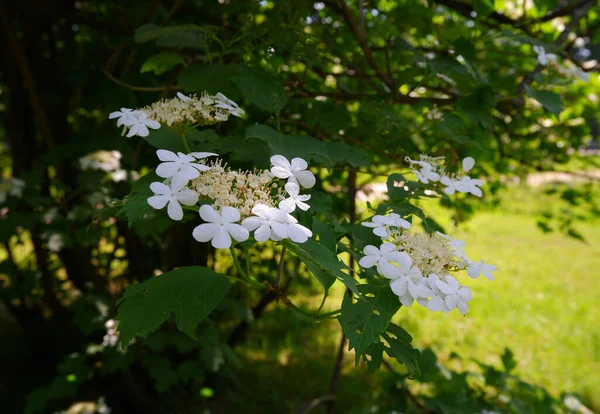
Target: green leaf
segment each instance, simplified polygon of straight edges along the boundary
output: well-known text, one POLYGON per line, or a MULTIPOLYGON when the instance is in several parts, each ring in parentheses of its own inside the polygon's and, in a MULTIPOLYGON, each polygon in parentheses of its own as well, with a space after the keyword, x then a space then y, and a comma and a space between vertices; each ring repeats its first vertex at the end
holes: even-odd
POLYGON ((421 375, 419 364, 420 358, 420 352, 411 346, 412 336, 402 328, 392 323, 391 322, 387 328, 387 332, 382 335, 388 343, 390 347, 386 347, 386 353, 391 357, 396 359, 400 362, 405 364, 409 372, 412 376, 416 377, 421 375))
POLYGON ((320 221, 315 217, 313 216, 312 229, 314 235, 319 237, 319 243, 327 248, 331 251, 336 253, 336 238, 335 233, 332 227, 328 224, 324 223, 320 221))
POLYGON ((191 24, 162 27, 152 24, 147 24, 138 28, 133 36, 136 43, 145 43, 152 40, 156 41, 157 46, 168 47, 202 49, 207 45, 205 34, 207 29, 201 26, 191 24))
POLYGON ((324 143, 312 137, 304 135, 290 136, 283 135, 268 126, 257 124, 250 127, 246 130, 246 139, 255 138, 267 143, 272 153, 284 155, 289 159, 296 157, 301 157, 308 161, 313 161, 329 165, 333 165, 328 154, 327 148, 324 143))
POLYGON ((311 239, 300 245, 284 240, 282 243, 293 253, 300 258, 319 281, 327 292, 336 279, 340 280, 343 284, 357 294, 359 294, 356 284, 356 280, 342 270, 350 270, 331 250, 311 239))
POLYGON ((174 52, 163 52, 150 57, 145 60, 141 68, 140 73, 144 73, 151 72, 156 75, 160 75, 169 71, 181 64, 185 65, 185 61, 183 57, 179 54, 174 52))
POLYGON ((138 221, 143 219, 148 214, 152 214, 155 210, 148 204, 147 199, 153 195, 153 193, 149 187, 152 182, 162 180, 153 172, 144 175, 133 184, 131 193, 124 199, 123 205, 116 214, 117 217, 125 216, 130 227, 134 225, 138 221))
POLYGON ((367 154, 365 150, 348 145, 344 143, 336 142, 327 142, 325 145, 327 149, 327 153, 333 164, 349 164, 355 167, 361 167, 369 165, 367 154))
POLYGON ((544 108, 558 117, 563 110, 561 96, 550 91, 536 90, 526 85, 527 94, 540 103, 544 108))
POLYGON ((490 15, 495 11, 494 9, 495 3, 494 5, 494 0, 476 0, 474 1, 473 2, 473 8, 476 13, 477 13, 477 17, 486 17, 490 15))
POLYGON ((239 92, 233 83, 231 78, 237 75, 240 71, 240 65, 232 64, 209 66, 195 64, 187 67, 181 74, 178 79, 178 84, 184 91, 193 92, 200 90, 205 90, 209 93, 214 94, 220 92, 232 99, 237 99, 236 94, 239 96, 239 92))
POLYGON ((220 150, 222 143, 221 138, 217 135, 215 131, 211 129, 200 130, 194 129, 189 129, 186 135, 186 139, 192 151, 213 152, 217 152, 220 150))
POLYGON ((230 284, 226 277, 202 266, 180 268, 149 279, 142 283, 131 285, 127 288, 120 302, 117 317, 122 344, 126 345, 136 334, 145 337, 156 329, 169 318, 171 313, 174 313, 177 327, 191 338, 196 340, 195 331, 198 323, 203 319, 218 305, 228 292, 230 284))
POLYGON ((264 110, 273 113, 279 113, 287 103, 287 96, 282 84, 277 80, 276 76, 253 68, 245 68, 239 75, 232 78, 232 79, 242 94, 251 102, 255 105, 264 110))
POLYGON ((340 323, 349 342, 349 350, 354 349, 356 354, 355 363, 358 364, 359 359, 371 345, 379 341, 379 337, 387 328, 394 314, 397 312, 401 305, 398 298, 391 290, 387 284, 379 286, 369 285, 358 285, 358 291, 363 294, 354 303, 350 296, 345 295, 342 305, 342 312, 339 318, 340 323))
POLYGON ((370 345, 365 351, 363 358, 366 362, 370 373, 374 373, 379 369, 383 361, 383 353, 385 349, 385 345, 380 341, 370 345))
POLYGON ((149 143, 154 147, 158 149, 166 149, 170 151, 177 152, 187 152, 180 136, 176 132, 171 129, 167 127, 163 127, 157 130, 153 130, 148 136, 142 138, 149 143))

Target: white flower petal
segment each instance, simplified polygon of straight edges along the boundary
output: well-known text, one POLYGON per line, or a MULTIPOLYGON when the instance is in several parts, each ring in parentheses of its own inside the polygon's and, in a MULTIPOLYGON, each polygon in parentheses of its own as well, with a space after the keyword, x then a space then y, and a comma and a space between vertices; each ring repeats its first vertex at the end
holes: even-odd
POLYGON ((475 160, 471 157, 467 157, 463 159, 462 163, 463 171, 467 172, 471 170, 474 166, 475 164, 475 160))
POLYGON ((156 169, 156 174, 160 177, 164 178, 168 178, 173 176, 179 171, 180 165, 176 162, 165 162, 160 164, 159 164, 156 169))
POLYGON ((150 189, 156 194, 162 195, 166 195, 170 194, 171 190, 170 187, 163 183, 158 182, 154 182, 150 184, 150 189))
POLYGON ((408 280, 405 278, 400 278, 391 282, 390 285, 391 290, 398 296, 402 296, 405 295, 408 289, 408 280))
POLYGON ((268 240, 271 234, 271 229, 269 225, 265 222, 263 222, 263 224, 258 227, 254 233, 254 237, 256 241, 260 242, 264 242, 268 240))
POLYGON ((372 255, 367 255, 369 256, 365 256, 359 260, 359 265, 364 268, 370 268, 374 266, 377 262, 379 258, 378 256, 372 255))
POLYGON ((280 167, 288 171, 292 170, 291 169, 291 165, 289 161, 284 156, 280 155, 275 155, 270 158, 270 160, 271 164, 275 167, 280 167))
POLYGON ((157 157, 158 155, 159 160, 164 161, 169 161, 174 162, 179 161, 179 157, 173 152, 168 150, 160 149, 156 151, 157 157))
POLYGON ((181 204, 183 204, 187 206, 191 206, 197 203, 198 201, 198 194, 195 192, 191 190, 182 190, 176 195, 177 201, 178 199, 181 204))
POLYGON ((169 196, 160 195, 156 195, 158 196, 153 196, 148 198, 147 201, 149 205, 155 209, 161 209, 165 207, 169 200, 169 196))
POLYGON ((214 223, 205 223, 195 227, 192 233, 193 237, 200 242, 206 242, 212 239, 214 234, 220 226, 214 223))
POLYGON ((180 221, 183 217, 183 210, 181 206, 177 200, 175 199, 171 199, 168 204, 167 213, 168 211, 168 216, 173 220, 180 221))
POLYGON ((457 300, 457 296, 455 295, 448 295, 445 299, 446 306, 451 310, 455 308, 456 306, 457 300))
POLYGON ((218 212, 215 211, 213 207, 207 204, 200 206, 199 212, 200 216, 204 221, 208 222, 217 223, 221 221, 221 217, 218 212))
POLYGON ((239 210, 233 207, 227 206, 223 206, 220 211, 221 213, 222 220, 225 222, 231 223, 236 222, 240 220, 240 214, 239 210))
POLYGON ((294 175, 301 186, 305 188, 311 188, 315 185, 316 181, 316 179, 313 173, 309 171, 305 170, 306 171, 298 171, 294 172, 294 175))
POLYGON ((279 208, 284 212, 289 213, 294 212, 296 207, 296 203, 294 199, 291 197, 281 201, 279 204, 279 208))
POLYGON ((291 159, 291 168, 294 170, 306 170, 308 167, 308 163, 303 159, 298 157, 291 159))
POLYGON ((409 294, 411 293, 407 293, 404 295, 399 297, 400 301, 401 302, 403 306, 408 307, 412 306, 413 302, 414 304, 414 298, 409 294))
POLYGON ((241 225, 249 231, 253 231, 265 223, 264 219, 257 217, 253 216, 245 218, 242 222, 241 225))
MULTIPOLYGON (((231 223, 227 223, 223 225, 227 231, 236 241, 241 242, 247 240, 249 237, 249 231, 239 224, 231 223)), ((238 221, 239 219, 239 211, 238 213, 238 221)))
POLYGON ((223 227, 219 226, 213 235, 211 243, 214 248, 229 248, 231 245, 231 238, 227 230, 223 227))
POLYGON ((288 228, 289 227, 284 224, 277 222, 272 222, 274 221, 270 222, 270 225, 272 232, 276 234, 278 238, 282 239, 288 237, 288 228))

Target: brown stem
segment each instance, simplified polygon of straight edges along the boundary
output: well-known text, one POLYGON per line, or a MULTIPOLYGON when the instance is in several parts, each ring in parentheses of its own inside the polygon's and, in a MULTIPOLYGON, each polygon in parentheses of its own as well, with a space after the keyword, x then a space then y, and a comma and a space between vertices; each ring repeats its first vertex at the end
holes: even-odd
POLYGON ((285 256, 286 248, 284 245, 282 248, 278 269, 276 280, 276 285, 279 290, 280 287, 280 283, 283 269, 285 256))
POLYGON ((178 89, 176 85, 168 85, 157 87, 143 87, 131 85, 124 82, 116 78, 107 70, 103 68, 103 72, 106 76, 110 80, 119 85, 127 88, 131 90, 143 92, 155 92, 162 91, 178 89))
POLYGON ((379 66, 375 60, 365 38, 362 37, 360 29, 355 21, 349 8, 345 0, 339 0, 340 6, 342 7, 345 18, 361 48, 365 57, 383 83, 391 89, 395 94, 396 90, 394 81, 390 78, 387 75, 379 66))

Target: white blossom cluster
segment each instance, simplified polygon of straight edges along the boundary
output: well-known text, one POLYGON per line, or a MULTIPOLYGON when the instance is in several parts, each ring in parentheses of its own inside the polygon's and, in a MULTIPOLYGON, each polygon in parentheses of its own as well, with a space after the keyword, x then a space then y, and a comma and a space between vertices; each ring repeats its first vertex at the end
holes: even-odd
POLYGON ((411 224, 395 213, 374 216, 370 222, 363 222, 362 225, 373 228, 373 232, 383 240, 381 246, 367 245, 363 251, 365 255, 359 262, 360 267, 369 268, 375 266, 379 274, 390 280, 390 287, 404 306, 410 306, 416 301, 423 306, 431 310, 449 312, 457 307, 461 314, 467 314, 469 307, 468 302, 473 298, 469 287, 460 285, 454 275, 464 269, 471 278, 478 278, 482 273, 490 280, 494 279, 492 272, 496 270, 496 266, 485 264, 483 260, 479 262, 472 262, 464 252, 465 243, 438 232, 432 235, 410 231, 411 224))
POLYGON ((421 154, 419 160, 413 160, 407 157, 406 161, 410 164, 410 168, 420 182, 427 184, 431 182, 435 183, 439 183, 445 187, 444 192, 449 195, 451 195, 458 191, 462 193, 469 193, 478 197, 482 197, 482 192, 479 187, 484 184, 482 180, 472 178, 465 174, 472 169, 475 164, 475 160, 471 157, 464 158, 462 162, 462 173, 453 174, 446 171, 444 163, 444 157, 432 157, 421 154))
POLYGON ((106 347, 112 347, 114 348, 117 344, 119 340, 119 333, 117 329, 119 323, 113 319, 110 319, 105 322, 106 333, 103 338, 103 342, 102 345, 106 347))
POLYGON ((9 178, 11 179, 5 180, 0 180, 0 204, 4 203, 9 195, 17 198, 21 198, 23 191, 25 187, 25 183, 23 180, 13 177, 9 178))
POLYGON ((195 126, 204 126, 226 121, 230 115, 241 117, 245 112, 236 104, 220 93, 214 96, 204 93, 199 96, 195 95, 187 96, 177 92, 177 97, 161 100, 143 108, 134 110, 126 108, 110 113, 109 119, 117 119, 117 127, 123 126, 123 135, 130 137, 137 135, 144 137, 149 136, 149 129, 159 129, 163 124, 173 128, 180 125, 195 126))
POLYGON ((570 78, 578 78, 586 82, 590 81, 590 75, 575 64, 564 65, 559 63, 557 54, 547 53, 546 52, 544 47, 540 45, 534 45, 533 48, 537 55, 538 63, 544 66, 551 66, 559 73, 564 76, 570 78))
POLYGON ((96 402, 88 402, 78 403, 67 410, 59 411, 54 412, 54 414, 72 414, 76 412, 78 414, 109 414, 113 411, 106 403, 105 397, 101 396, 96 402))
POLYGON ((203 204, 199 209, 199 214, 204 223, 197 226, 193 231, 193 237, 200 242, 210 242, 214 248, 230 248, 233 239, 239 242, 247 240, 253 230, 255 240, 262 242, 269 240, 279 241, 288 238, 297 243, 303 243, 312 236, 312 232, 300 224, 291 214, 295 209, 308 210, 310 206, 305 202, 310 199, 310 195, 300 195, 300 187, 309 188, 313 186, 316 180, 313 174, 309 171, 307 162, 301 158, 295 158, 289 161, 281 155, 271 157, 272 168, 268 170, 242 171, 234 171, 227 167, 221 160, 205 163, 203 159, 218 154, 203 152, 193 152, 189 154, 176 153, 166 150, 158 150, 157 154, 162 163, 155 169, 158 176, 165 178, 165 182, 154 182, 149 186, 155 195, 148 198, 148 202, 154 209, 161 209, 166 206, 169 217, 174 220, 180 220, 184 217, 182 205, 190 207, 197 205, 200 198, 209 199, 211 204, 203 204), (287 179, 283 192, 276 181, 276 178, 287 179))

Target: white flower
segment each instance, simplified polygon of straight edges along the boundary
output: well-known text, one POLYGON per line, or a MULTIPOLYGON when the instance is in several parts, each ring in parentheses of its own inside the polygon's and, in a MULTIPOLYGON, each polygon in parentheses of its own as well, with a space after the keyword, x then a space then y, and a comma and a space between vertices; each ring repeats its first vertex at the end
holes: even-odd
POLYGON ((465 175, 461 180, 455 182, 454 188, 458 191, 464 193, 470 193, 478 197, 482 197, 482 191, 478 186, 483 185, 483 181, 478 179, 473 179, 465 175))
POLYGON ((156 209, 163 209, 168 202, 168 216, 173 220, 181 220, 183 217, 183 210, 180 203, 187 206, 191 206, 197 203, 198 199, 198 194, 192 190, 184 189, 183 190, 184 184, 172 182, 170 187, 163 183, 158 182, 154 182, 150 185, 150 189, 156 194, 153 196, 148 198, 147 201, 149 205, 156 209))
POLYGON ((286 213, 276 208, 269 207, 262 204, 257 204, 252 209, 252 213, 255 215, 246 218, 242 221, 241 225, 249 231, 254 231, 254 238, 259 242, 264 242, 270 239, 278 241, 288 237, 288 219, 286 213))
POLYGON ((421 283, 423 278, 422 273, 420 269, 412 266, 412 260, 406 252, 400 252, 400 256, 397 262, 401 267, 394 271, 396 277, 391 281, 390 286, 392 290, 399 298, 403 306, 411 306, 415 299, 420 298, 424 298, 432 295, 432 291, 428 287, 421 283))
POLYGON ((421 166, 421 170, 413 170, 418 180, 425 184, 429 184, 429 181, 435 182, 439 181, 440 177, 439 173, 434 172, 431 164, 424 162, 414 161, 421 166))
POLYGON ((145 113, 140 111, 140 113, 135 120, 134 119, 130 125, 125 125, 126 127, 130 127, 129 131, 126 136, 129 138, 136 135, 143 137, 149 136, 149 132, 148 128, 155 129, 159 129, 161 125, 156 120, 148 119, 145 113))
POLYGON ((436 283, 439 289, 446 295, 444 301, 449 310, 452 310, 458 307, 459 311, 463 315, 467 313, 469 308, 468 303, 472 298, 470 288, 465 286, 461 287, 454 277, 447 275, 445 281, 439 280, 436 283))
POLYGON ((285 189, 290 198, 282 200, 279 204, 279 208, 286 213, 290 213, 296 210, 296 206, 302 210, 306 211, 311 207, 304 202, 307 201, 312 197, 309 195, 299 195, 300 187, 296 183, 292 182, 285 183, 285 189))
POLYGON ((547 54, 545 51, 544 47, 539 45, 534 45, 533 48, 537 55, 537 59, 540 64, 542 65, 546 65, 550 62, 556 62, 557 58, 557 56, 556 55, 551 53, 547 54))
MULTIPOLYGON (((161 149, 156 152, 159 159, 164 162, 158 165, 156 169, 156 174, 163 178, 168 178, 172 177, 172 181, 178 185, 184 186, 188 181, 199 177, 201 171, 207 171, 211 168, 202 164, 195 163, 196 159, 195 156, 184 154, 180 152, 176 154, 170 151, 161 149)), ((218 154, 207 153, 203 154, 217 155, 218 154)), ((195 153, 199 155, 203 153, 195 153)))
POLYGON ((442 184, 447 187, 444 190, 445 193, 449 195, 453 195, 457 189, 457 187, 458 181, 454 180, 453 180, 447 176, 442 176, 440 182, 442 184))
POLYGON ((297 157, 292 159, 291 164, 283 155, 275 155, 270 158, 272 166, 271 173, 277 177, 283 179, 288 179, 288 182, 292 182, 305 188, 310 188, 314 186, 316 182, 316 179, 312 172, 307 170, 308 166, 307 162, 303 159, 297 157))
POLYGON ((377 264, 377 272, 386 278, 393 279, 399 277, 400 269, 391 262, 399 263, 402 259, 402 255, 401 252, 397 251, 395 246, 391 243, 384 243, 378 248, 372 245, 367 245, 363 251, 365 256, 359 260, 359 265, 365 268, 370 268, 377 264))
POLYGON ((479 262, 471 262, 468 267, 467 270, 468 275, 472 278, 478 278, 482 273, 486 278, 490 280, 494 280, 494 276, 492 272, 497 270, 496 266, 491 264, 485 264, 483 259, 479 262))
POLYGON ((9 195, 14 196, 18 198, 22 198, 22 193, 25 187, 25 181, 22 180, 14 177, 12 177, 11 180, 11 187, 9 191, 9 195))
POLYGON ((445 303, 444 299, 445 295, 439 288, 436 283, 440 280, 438 276, 434 274, 430 274, 428 278, 424 278, 423 283, 432 290, 432 294, 430 299, 417 298, 417 301, 422 305, 426 307, 430 310, 436 312, 441 310, 445 312, 449 312, 450 310, 445 303))
POLYGON ((394 213, 391 213, 386 216, 392 221, 392 226, 400 227, 406 229, 410 229, 411 227, 411 223, 404 219, 398 214, 394 213))
POLYGON ((124 126, 128 127, 134 124, 137 120, 139 115, 142 112, 138 110, 134 110, 126 108, 121 108, 121 111, 117 111, 109 113, 109 119, 119 118, 117 121, 117 127, 124 126))
POLYGON ((206 223, 200 225, 195 227, 192 234, 195 239, 200 242, 207 242, 211 239, 211 243, 214 248, 228 248, 232 245, 231 237, 240 242, 247 240, 249 236, 248 230, 237 223, 240 219, 240 213, 238 209, 227 206, 223 206, 218 213, 211 205, 202 205, 199 211, 200 216, 206 223))
POLYGON ((48 249, 54 252, 57 252, 61 250, 64 244, 64 243, 63 239, 61 235, 57 233, 53 233, 48 239, 48 249))
POLYGON ((454 239, 450 236, 442 233, 438 231, 437 234, 441 237, 449 241, 449 244, 453 250, 456 258, 463 260, 468 260, 468 259, 464 250, 466 246, 465 242, 461 240, 454 239))
POLYGON ((462 163, 463 171, 466 172, 470 171, 474 166, 475 164, 475 160, 471 157, 467 157, 463 159, 462 163))
POLYGON ((179 92, 177 92, 176 96, 181 100, 185 102, 187 102, 191 100, 191 98, 179 92))
POLYGON ((242 117, 245 112, 233 101, 229 99, 221 93, 217 93, 215 97, 217 101, 215 107, 225 109, 229 111, 233 115, 238 117, 242 117))
MULTIPOLYGON (((372 217, 372 222, 365 222, 361 223, 362 226, 373 228, 373 233, 381 238, 386 239, 390 237, 390 233, 389 226, 398 226, 406 228, 405 225, 399 222, 397 218, 389 216, 376 215, 372 217), (402 224, 400 225, 396 223, 402 224)), ((410 223, 405 222, 408 223, 410 229, 410 223)), ((402 219, 398 216, 401 220, 406 221, 402 219)))
MULTIPOLYGON (((292 215, 286 213, 287 219, 287 227, 288 233, 287 237, 291 240, 296 243, 303 243, 307 241, 313 234, 311 230, 300 224, 298 222, 292 215)), ((277 240, 272 238, 273 240, 277 240)))

